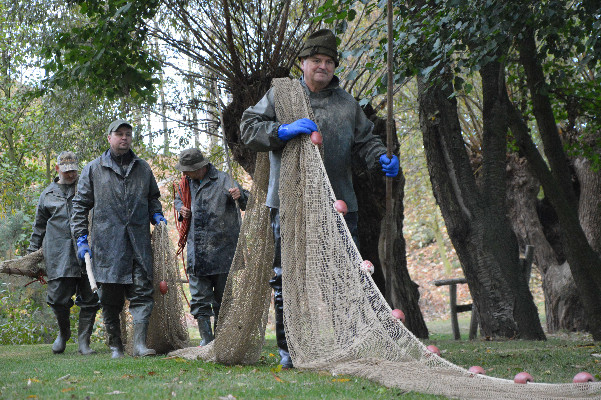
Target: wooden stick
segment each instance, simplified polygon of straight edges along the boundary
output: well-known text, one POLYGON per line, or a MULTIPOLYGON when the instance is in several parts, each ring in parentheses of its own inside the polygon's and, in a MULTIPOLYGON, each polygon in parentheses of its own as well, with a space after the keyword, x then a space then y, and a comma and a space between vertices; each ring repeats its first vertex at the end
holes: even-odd
MULTIPOLYGON (((387 157, 391 160, 393 153, 393 141, 392 137, 394 128, 393 109, 393 77, 394 73, 392 60, 393 56, 392 47, 393 49, 393 26, 392 19, 393 13, 392 0, 388 0, 387 3, 387 66, 387 122, 386 126, 387 148, 387 157)), ((392 177, 386 177, 386 212, 385 235, 385 248, 386 282, 385 286, 386 290, 385 296, 391 307, 392 291, 393 270, 392 261, 393 246, 392 229, 393 210, 392 197, 392 177)))
POLYGON ((92 266, 91 258, 89 252, 85 252, 85 254, 84 259, 85 257, 86 270, 91 289, 95 293, 96 293, 98 289, 96 281, 93 273, 92 266))

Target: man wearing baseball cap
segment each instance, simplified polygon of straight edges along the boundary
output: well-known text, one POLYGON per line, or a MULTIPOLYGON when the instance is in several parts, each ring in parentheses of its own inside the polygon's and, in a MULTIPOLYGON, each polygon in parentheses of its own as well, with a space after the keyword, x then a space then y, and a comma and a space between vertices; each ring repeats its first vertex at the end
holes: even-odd
POLYGON ((174 201, 179 220, 190 219, 190 225, 187 241, 187 271, 191 296, 190 312, 197 321, 201 338, 200 345, 204 346, 213 340, 219 312, 227 278, 236 248, 240 229, 240 209, 245 211, 248 198, 248 193, 226 173, 218 170, 205 158, 199 149, 193 148, 180 152, 179 161, 175 168, 184 174, 188 185, 183 186, 189 191, 190 204, 186 207, 182 200, 183 193, 177 193, 174 201), (214 316, 213 330, 209 319, 214 316))
POLYGON ((48 275, 47 294, 47 303, 53 310, 58 321, 59 333, 52 346, 52 350, 55 354, 64 352, 67 342, 71 335, 70 324, 70 309, 74 303, 72 297, 76 294, 75 303, 80 307, 78 337, 78 352, 84 355, 95 353, 89 346, 96 314, 99 308, 98 296, 91 290, 85 268, 78 258, 76 240, 71 233, 69 221, 72 213, 72 200, 75 194, 78 176, 78 161, 74 152, 64 151, 59 154, 55 168, 59 176, 40 194, 28 252, 35 252, 42 246, 48 275))
POLYGON ((125 297, 129 300, 129 310, 133 320, 133 357, 155 355, 155 350, 146 347, 146 339, 149 321, 153 306, 153 258, 151 244, 150 225, 166 221, 163 215, 159 189, 153 173, 148 163, 135 155, 131 148, 133 127, 128 121, 119 119, 111 123, 106 131, 110 148, 99 157, 86 165, 82 170, 73 204, 71 227, 78 246, 77 256, 82 260, 88 252, 92 258, 94 275, 99 285, 100 300, 103 310, 103 317, 113 358, 123 357, 123 343, 121 339, 120 313, 123 309, 125 297), (91 231, 88 231, 88 215, 91 209, 93 216, 91 231), (91 248, 88 242, 88 233, 91 237, 91 248))
POLYGON ((275 253, 273 267, 275 275, 269 283, 274 290, 276 334, 283 369, 294 366, 289 354, 284 327, 282 280, 281 249, 279 206, 279 176, 283 150, 288 141, 302 134, 310 134, 314 131, 321 132, 323 139, 324 166, 337 199, 345 200, 349 211, 344 217, 353 239, 357 242, 358 207, 352 181, 351 164, 357 160, 367 169, 381 169, 386 176, 394 177, 398 174, 399 162, 396 155, 389 159, 386 154, 386 148, 380 139, 372 134, 373 123, 368 120, 357 101, 339 85, 339 78, 333 74, 339 62, 336 37, 329 29, 321 29, 308 36, 298 56, 303 74, 300 80, 312 108, 315 119, 302 118, 286 125, 276 119, 274 89, 270 89, 256 105, 249 108, 243 114, 240 126, 242 142, 254 151, 270 151, 270 177, 266 204, 270 209, 270 213, 275 242, 275 253))

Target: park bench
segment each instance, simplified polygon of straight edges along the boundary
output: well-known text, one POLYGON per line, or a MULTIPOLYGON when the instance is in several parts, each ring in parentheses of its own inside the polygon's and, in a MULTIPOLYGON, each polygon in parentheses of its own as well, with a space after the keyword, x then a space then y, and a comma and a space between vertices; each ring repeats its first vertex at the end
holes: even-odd
MULTIPOLYGON (((473 303, 457 305, 457 284, 467 284, 467 278, 453 278, 449 279, 437 280, 432 283, 436 286, 449 286, 449 295, 452 331, 455 340, 461 340, 457 314, 463 312, 472 311, 469 332, 469 340, 475 339, 477 335, 478 323, 477 311, 475 306, 473 303)), ((526 245, 525 253, 523 258, 520 258, 520 263, 527 278, 529 279, 531 272, 533 258, 534 246, 526 245)))

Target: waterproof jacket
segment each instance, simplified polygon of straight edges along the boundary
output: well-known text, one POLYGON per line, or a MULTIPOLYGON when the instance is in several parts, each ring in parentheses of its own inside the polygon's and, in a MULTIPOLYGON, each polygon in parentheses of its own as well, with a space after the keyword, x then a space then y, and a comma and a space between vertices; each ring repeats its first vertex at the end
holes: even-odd
POLYGON ((148 163, 134 155, 132 161, 122 169, 112 158, 109 149, 98 158, 87 164, 82 170, 77 189, 77 193, 73 200, 73 211, 71 226, 75 239, 89 234, 92 255, 93 269, 96 280, 101 283, 133 284, 132 276, 133 262, 135 259, 143 268, 150 280, 152 280, 152 253, 150 237, 151 216, 157 212, 162 213, 162 206, 159 200, 160 194, 154 175, 148 163), (88 213, 92 209, 91 232, 88 232, 88 213))
POLYGON ((33 252, 43 247, 44 257, 48 280, 67 277, 73 277, 78 278, 82 276, 82 265, 76 256, 76 241, 71 232, 70 225, 70 217, 72 213, 72 200, 75 194, 76 183, 70 185, 58 184, 58 177, 41 193, 37 208, 28 252, 33 252))
MULTIPOLYGON (((358 103, 353 97, 340 87, 338 79, 335 75, 329 85, 318 93, 311 92, 301 77, 301 83, 309 98, 317 125, 323 137, 323 161, 331 184, 337 199, 345 200, 350 213, 358 210, 357 201, 353 187, 351 164, 358 161, 363 168, 372 169, 377 168, 379 156, 386 153, 386 148, 379 137, 372 135, 373 123, 368 120, 358 103)), ((274 90, 272 87, 259 102, 245 111, 240 124, 241 138, 244 144, 254 151, 270 151, 270 177, 266 205, 273 208, 279 208, 279 178, 282 153, 285 143, 278 138, 278 129, 281 124, 276 118, 274 102, 274 90)))
MULTIPOLYGON (((228 190, 233 187, 239 187, 241 197, 237 200, 241 210, 245 210, 249 194, 227 174, 217 169, 210 163, 206 174, 202 181, 189 179, 191 198, 191 210, 192 216, 187 241, 187 272, 196 276, 203 276, 228 273, 234 256, 240 229, 240 212, 228 190)), ((176 211, 180 211, 183 204, 178 194, 176 194, 175 203, 176 211)))

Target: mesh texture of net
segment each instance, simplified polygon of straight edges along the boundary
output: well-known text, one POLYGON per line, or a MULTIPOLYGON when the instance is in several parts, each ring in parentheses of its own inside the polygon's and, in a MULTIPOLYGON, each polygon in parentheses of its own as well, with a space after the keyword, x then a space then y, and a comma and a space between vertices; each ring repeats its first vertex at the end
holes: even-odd
MULTIPOLYGON (((288 141, 283 154, 280 181, 280 205, 285 329, 289 348, 295 367, 364 377, 389 387, 466 399, 601 399, 601 383, 546 384, 542 383, 515 384, 513 381, 476 374, 453 364, 434 354, 398 320, 392 317, 391 310, 369 274, 361 268, 362 259, 349 233, 343 218, 333 207, 335 199, 318 147, 312 143, 307 134, 288 141)), ((228 364, 251 364, 258 361, 263 344, 270 298, 269 279, 272 275, 273 241, 265 199, 269 172, 269 161, 266 153, 258 153, 252 190, 227 284, 217 329, 216 339, 207 346, 180 349, 169 354, 190 359, 201 359, 228 364)), ((274 80, 276 113, 279 122, 290 123, 300 118, 312 118, 313 114, 307 97, 299 81, 283 78, 274 80)))

